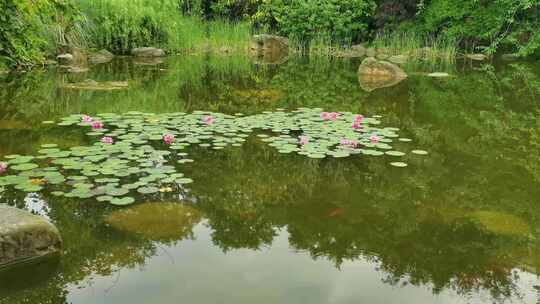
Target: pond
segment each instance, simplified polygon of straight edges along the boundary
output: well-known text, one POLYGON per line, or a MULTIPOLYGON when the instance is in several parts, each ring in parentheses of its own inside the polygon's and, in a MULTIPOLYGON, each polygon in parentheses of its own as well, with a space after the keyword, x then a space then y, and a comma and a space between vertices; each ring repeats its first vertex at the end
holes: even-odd
POLYGON ((133 205, 120 207, 90 199, 56 196, 46 189, 37 193, 5 189, 0 195, 1 201, 47 217, 59 228, 66 247, 60 260, 0 273, 0 303, 7 303, 277 303, 538 303, 540 292, 540 62, 457 63, 453 65, 407 64, 405 68, 409 77, 398 85, 369 92, 362 90, 357 77, 358 59, 292 57, 278 65, 258 64, 243 56, 192 55, 167 58, 161 62, 149 63, 120 58, 81 74, 67 74, 54 68, 0 76, 0 160, 12 154, 37 155, 42 146, 54 144, 64 149, 92 144, 100 139, 87 134, 88 126, 57 126, 67 116, 85 114, 95 117, 108 113, 124 114, 134 110, 169 121, 171 113, 214 112, 218 122, 222 114, 254 117, 263 113, 288 113, 301 108, 373 116, 411 142, 396 143, 407 155, 395 155, 312 158, 294 153, 282 153, 259 136, 263 131, 246 132, 242 144, 216 149, 195 145, 183 147, 192 161, 175 165, 185 177, 194 180, 178 188, 144 192, 133 205), (84 81, 89 84, 111 81, 123 84, 118 90, 78 90, 68 84, 84 81), (447 72, 451 77, 437 78, 426 76, 432 72, 447 72), (426 150, 427 156, 409 153, 414 149, 426 150), (390 166, 397 159, 408 167, 390 166))

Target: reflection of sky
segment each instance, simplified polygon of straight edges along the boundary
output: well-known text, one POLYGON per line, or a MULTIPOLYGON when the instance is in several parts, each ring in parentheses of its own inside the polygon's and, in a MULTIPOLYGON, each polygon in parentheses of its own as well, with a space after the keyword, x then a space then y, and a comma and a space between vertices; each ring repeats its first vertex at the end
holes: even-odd
MULTIPOLYGON (((69 285, 68 303, 84 304, 89 303, 131 303, 232 303, 236 304, 247 303, 326 303, 397 303, 401 304, 436 303, 491 303, 488 293, 480 293, 470 298, 459 297, 453 291, 446 291, 435 297, 428 286, 418 287, 413 286, 397 287, 381 282, 385 275, 376 271, 376 265, 363 260, 343 263, 341 270, 336 269, 331 262, 324 259, 313 260, 308 254, 295 252, 288 246, 288 233, 284 231, 275 238, 272 247, 257 251, 245 249, 232 251, 226 254, 211 244, 210 229, 202 223, 193 229, 197 239, 193 241, 188 240, 171 247, 161 247, 158 255, 148 259, 146 265, 140 269, 123 269, 109 277, 98 276, 91 278, 80 286, 69 285)), ((538 278, 530 274, 521 272, 520 289, 528 294, 522 300, 515 299, 516 303, 536 303, 533 285, 538 282, 538 278)))

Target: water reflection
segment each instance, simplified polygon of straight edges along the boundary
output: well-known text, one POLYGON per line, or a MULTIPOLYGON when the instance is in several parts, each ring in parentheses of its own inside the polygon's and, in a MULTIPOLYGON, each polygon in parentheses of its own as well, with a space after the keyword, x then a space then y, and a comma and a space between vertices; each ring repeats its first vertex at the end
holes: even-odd
POLYGON ((88 142, 78 130, 67 131, 40 123, 73 113, 125 112, 131 110, 151 112, 191 111, 201 109, 231 113, 254 113, 277 108, 316 107, 383 115, 384 124, 398 127, 420 147, 430 151, 429 158, 405 158, 410 165, 406 170, 388 167, 388 159, 364 158, 313 160, 294 155, 283 155, 252 137, 243 147, 214 152, 193 147, 190 153, 196 162, 182 167, 183 172, 195 179, 184 200, 148 203, 121 211, 105 205, 73 201, 44 194, 39 197, 20 195, 1 198, 9 203, 46 214, 60 229, 67 248, 58 269, 42 271, 49 278, 27 285, 22 272, 9 286, 0 281, 0 303, 167 303, 178 299, 200 303, 233 302, 394 303, 485 303, 511 301, 533 304, 538 295, 540 264, 540 154, 540 122, 538 118, 540 90, 540 66, 529 63, 496 66, 452 67, 455 77, 440 79, 425 77, 425 72, 439 71, 440 67, 406 66, 410 78, 394 87, 368 93, 359 89, 356 71, 358 61, 321 58, 292 58, 280 65, 252 65, 247 57, 188 56, 150 65, 120 59, 92 70, 84 76, 98 81, 129 81, 130 89, 119 92, 68 91, 60 88, 63 83, 85 80, 52 71, 37 71, 23 75, 8 75, 0 92, 0 155, 15 153, 34 153, 41 144, 54 142, 67 147, 88 142))

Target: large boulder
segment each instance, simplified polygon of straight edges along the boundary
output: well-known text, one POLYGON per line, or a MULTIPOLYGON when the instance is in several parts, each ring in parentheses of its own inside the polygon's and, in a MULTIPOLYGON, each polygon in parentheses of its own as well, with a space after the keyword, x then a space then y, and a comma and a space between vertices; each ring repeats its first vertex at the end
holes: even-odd
POLYGON ((259 35, 254 35, 250 42, 250 52, 252 56, 265 58, 267 62, 281 62, 283 58, 287 58, 289 47, 289 42, 287 38, 274 35, 263 34, 259 35))
POLYGON ((360 86, 365 90, 369 92, 379 88, 394 86, 403 80, 407 78, 407 74, 398 66, 386 61, 378 60, 372 57, 369 57, 363 60, 358 70, 358 74, 360 86))
POLYGON ((139 48, 136 48, 131 51, 131 54, 136 57, 163 57, 165 56, 165 52, 161 49, 153 47, 143 47, 139 48))
POLYGON ((39 259, 48 256, 58 254, 62 246, 62 241, 59 232, 56 227, 44 218, 19 209, 0 204, 0 268, 10 265, 39 259))
POLYGON ((100 51, 93 53, 89 54, 88 59, 89 63, 94 64, 98 64, 110 62, 114 57, 114 55, 110 52, 106 50, 100 50, 100 51))

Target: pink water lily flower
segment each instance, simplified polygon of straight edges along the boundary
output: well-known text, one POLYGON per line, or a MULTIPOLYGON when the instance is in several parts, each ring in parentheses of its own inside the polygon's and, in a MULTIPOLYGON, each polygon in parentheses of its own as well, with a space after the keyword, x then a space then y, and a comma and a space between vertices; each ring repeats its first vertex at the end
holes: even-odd
POLYGON ((106 144, 113 144, 114 141, 112 137, 108 137, 106 136, 102 138, 101 139, 101 143, 106 144))
POLYGON ((351 126, 353 130, 354 129, 355 130, 361 128, 361 127, 360 123, 355 121, 356 122, 353 122, 351 126))
POLYGON ((363 121, 364 117, 364 116, 360 114, 356 114, 354 117, 354 122, 361 123, 363 121))
POLYGON ((163 137, 163 141, 168 145, 172 144, 172 142, 173 142, 175 138, 174 135, 170 134, 165 134, 163 137))
POLYGON ((91 126, 92 126, 92 129, 102 129, 103 127, 103 123, 100 121, 94 121, 91 126))
POLYGON ((332 113, 329 113, 329 118, 327 119, 334 121, 336 121, 338 116, 338 113, 334 112, 330 112, 332 113))
POLYGON ((85 114, 85 115, 82 116, 81 121, 84 123, 88 123, 92 122, 93 118, 92 120, 92 117, 89 116, 85 114))
POLYGON ((299 144, 303 146, 304 145, 308 144, 309 142, 309 137, 307 136, 300 136, 299 139, 299 144))
POLYGON ((202 122, 207 125, 210 125, 214 123, 215 119, 213 116, 207 115, 202 118, 202 122))
POLYGON ((341 139, 340 141, 340 145, 342 146, 356 148, 358 144, 356 140, 341 139))
POLYGON ((379 141, 379 137, 376 135, 374 134, 370 136, 370 142, 373 143, 377 143, 379 141))
POLYGON ((0 174, 2 174, 6 171, 8 167, 7 163, 3 162, 0 162, 0 174))
POLYGON ((321 111, 320 116, 323 120, 328 120, 329 118, 330 113, 326 112, 322 112, 321 111))

